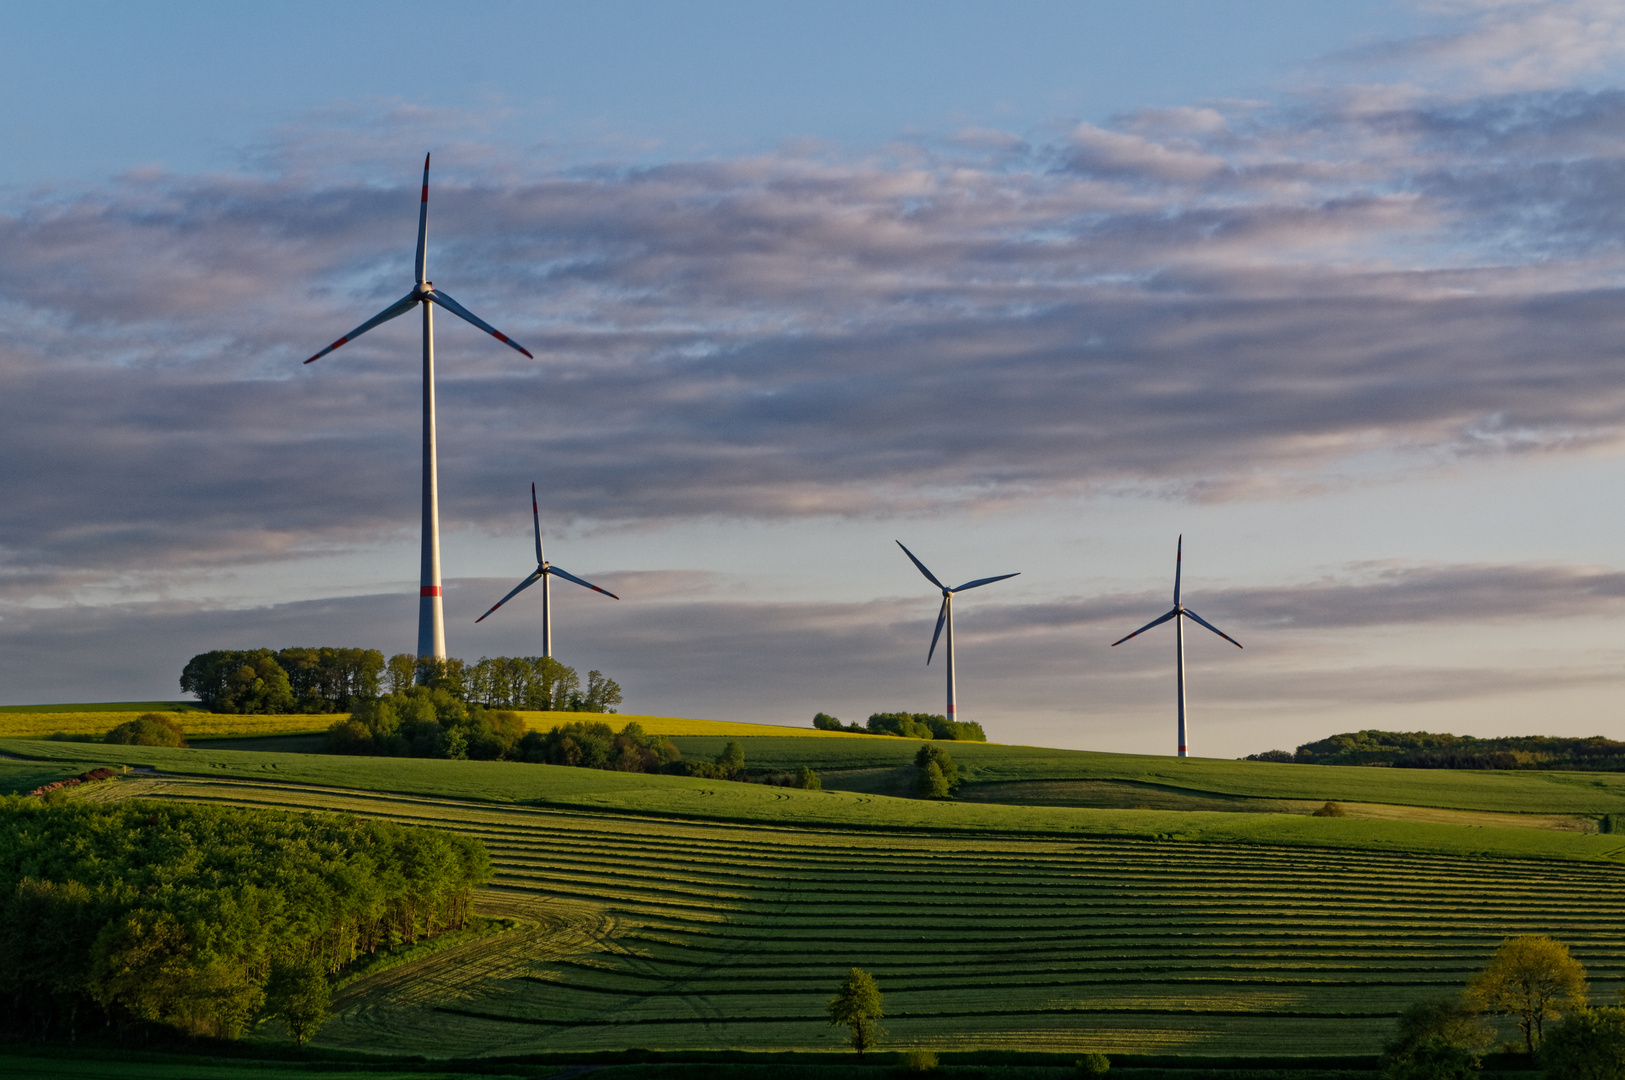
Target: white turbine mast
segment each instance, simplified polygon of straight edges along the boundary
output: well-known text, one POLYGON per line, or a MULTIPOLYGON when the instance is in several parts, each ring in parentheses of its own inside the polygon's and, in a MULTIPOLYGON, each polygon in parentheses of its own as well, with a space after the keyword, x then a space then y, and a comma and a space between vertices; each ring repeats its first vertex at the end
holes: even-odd
POLYGON ((956 721, 956 691, 952 604, 953 596, 957 593, 1016 576, 1020 572, 974 580, 951 589, 943 585, 929 569, 898 540, 898 545, 926 578, 941 591, 943 600, 927 659, 929 665, 939 638, 946 624, 947 636, 945 644, 946 666, 946 718, 950 721, 956 721))
POLYGON ((422 309, 422 524, 419 623, 417 654, 421 657, 446 658, 438 522, 438 498, 435 420, 433 310, 437 304, 530 358, 535 359, 529 351, 473 314, 426 279, 426 227, 428 192, 429 154, 425 157, 415 265, 416 284, 410 293, 305 361, 308 365, 368 331, 421 305, 422 309))
POLYGON ((1187 757, 1189 749, 1187 725, 1183 619, 1188 618, 1242 649, 1239 643, 1183 605, 1181 599, 1182 533, 1176 551, 1176 568, 1173 609, 1111 645, 1113 647, 1171 619, 1176 622, 1176 656, 1178 715, 1178 736, 1177 757, 1187 757))
POLYGON ((543 582, 543 656, 551 656, 550 580, 554 575, 615 599, 620 599, 617 595, 571 574, 549 563, 544 556, 539 524, 539 513, 535 484, 532 483, 532 506, 536 556, 538 560, 537 569, 475 621, 481 622, 517 594, 539 581, 543 582))

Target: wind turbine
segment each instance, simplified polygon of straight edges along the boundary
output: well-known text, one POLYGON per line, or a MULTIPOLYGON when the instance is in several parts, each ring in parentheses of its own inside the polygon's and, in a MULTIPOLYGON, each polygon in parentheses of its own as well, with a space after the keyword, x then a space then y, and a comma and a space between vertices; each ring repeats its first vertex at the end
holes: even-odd
POLYGON ((409 294, 303 362, 309 364, 372 329, 422 305, 422 420, 422 524, 418 656, 446 657, 438 525, 438 497, 435 428, 433 309, 437 304, 530 358, 534 355, 465 308, 426 279, 426 230, 429 154, 425 158, 415 265, 416 284, 409 294))
POLYGON ((539 525, 539 513, 537 505, 535 484, 532 483, 533 522, 535 529, 536 554, 538 561, 537 569, 478 619, 476 623, 481 622, 510 599, 539 580, 543 583, 543 631, 544 643, 543 656, 551 656, 550 580, 555 575, 615 599, 620 599, 617 595, 590 583, 550 564, 544 557, 539 525))
POLYGON ((956 693, 952 609, 952 598, 957 593, 1019 575, 1015 573, 974 580, 952 589, 945 586, 898 540, 898 545, 926 578, 941 591, 943 599, 927 660, 928 666, 946 623, 947 637, 945 646, 946 662, 946 685, 947 693, 946 718, 951 721, 956 720, 956 693))
POLYGON ((1182 533, 1176 551, 1176 574, 1174 586, 1174 605, 1173 609, 1113 644, 1112 648, 1172 618, 1176 623, 1176 657, 1178 700, 1178 757, 1188 757, 1183 620, 1188 618, 1240 648, 1241 644, 1181 604, 1180 584, 1182 560, 1182 533))

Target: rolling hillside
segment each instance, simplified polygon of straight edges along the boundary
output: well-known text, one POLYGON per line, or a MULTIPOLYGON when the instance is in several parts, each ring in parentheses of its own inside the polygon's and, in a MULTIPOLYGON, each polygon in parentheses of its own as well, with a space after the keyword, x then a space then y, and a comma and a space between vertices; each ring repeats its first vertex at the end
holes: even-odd
MULTIPOLYGON (((1496 831, 1432 825, 1390 828, 1388 842, 1436 851, 1304 847, 1294 824, 1344 832, 1373 824, 1264 815, 1152 815, 1191 824, 1182 834, 1156 834, 1149 822, 1110 836, 1133 812, 961 807, 714 783, 687 790, 673 778, 587 775, 569 797, 597 808, 501 805, 433 795, 383 795, 277 780, 247 783, 218 768, 214 777, 130 779, 85 792, 84 798, 151 796, 384 815, 466 831, 486 840, 499 870, 482 910, 531 920, 533 928, 470 944, 348 987, 341 1017, 320 1035, 323 1046, 446 1055, 628 1047, 838 1048, 841 1036, 824 1021, 821 1008, 838 976, 854 964, 874 972, 887 996, 889 1045, 1226 1054, 1373 1053, 1406 1002, 1453 992, 1508 933, 1553 933, 1572 945, 1604 997, 1625 977, 1625 916, 1611 899, 1625 882, 1617 848, 1587 847, 1584 861, 1478 853, 1496 831), (759 821, 748 823, 680 811, 709 799, 745 805, 736 788, 758 799, 759 821), (1282 843, 1209 831, 1208 817, 1280 828, 1282 843), (1022 825, 1099 819, 1073 836, 1022 831, 1022 825), (998 828, 978 828, 963 813, 1018 810, 998 828), (856 830, 840 816, 860 804, 870 827, 856 830), (622 787, 591 787, 590 780, 652 780, 622 787), (667 795, 666 812, 652 817, 653 793, 667 795), (1458 834, 1455 853, 1443 851, 1442 834, 1458 834), (821 816, 807 810, 820 799, 833 809, 821 816)), ((1601 846, 1613 839, 1504 829, 1506 833, 1601 846)))

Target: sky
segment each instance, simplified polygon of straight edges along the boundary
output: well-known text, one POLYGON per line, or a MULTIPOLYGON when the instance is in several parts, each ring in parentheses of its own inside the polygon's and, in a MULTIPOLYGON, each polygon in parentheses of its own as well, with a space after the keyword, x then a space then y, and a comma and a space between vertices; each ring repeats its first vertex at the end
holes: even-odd
POLYGON ((206 649, 352 644, 400 653, 416 644, 419 379, 415 320, 399 319, 309 367, 300 361, 409 289, 422 153, 432 150, 429 277, 534 352, 533 362, 452 319, 436 321, 447 648, 464 659, 540 652, 540 605, 527 593, 476 627, 473 620, 532 568, 527 488, 537 483, 549 559, 623 597, 555 587, 555 654, 620 682, 626 711, 806 725, 813 712, 942 711, 942 659, 925 662, 939 597, 895 546, 899 539, 948 582, 1020 571, 956 602, 960 711, 998 741, 1157 754, 1175 748, 1172 628, 1110 644, 1169 607, 1176 541, 1185 537, 1184 600, 1246 648, 1190 627, 1187 642, 1193 753, 1227 758, 1361 729, 1625 736, 1625 502, 1625 167, 1625 3, 1393 3, 489 4, 453 15, 439 4, 41 5, 9 13, 0 65, 0 454, 0 704, 170 699, 185 660, 206 649))

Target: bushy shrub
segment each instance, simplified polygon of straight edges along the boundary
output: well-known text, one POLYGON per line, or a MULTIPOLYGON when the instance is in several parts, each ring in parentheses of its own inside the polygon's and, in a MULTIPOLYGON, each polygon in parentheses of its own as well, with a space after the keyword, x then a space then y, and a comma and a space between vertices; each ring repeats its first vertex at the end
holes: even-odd
POLYGON ((1430 1036, 1417 1044, 1405 1054, 1390 1059, 1383 1072, 1384 1080, 1473 1080, 1479 1069, 1479 1058, 1474 1052, 1441 1036, 1430 1036))
POLYGON ((188 744, 181 726, 172 718, 160 713, 145 713, 132 720, 116 726, 105 735, 103 741, 110 744, 170 747, 186 747, 188 744))
POLYGON ((1098 1077, 1106 1075, 1110 1068, 1109 1058, 1104 1054, 1096 1052, 1091 1052, 1078 1059, 1075 1064, 1079 1077, 1098 1077))
POLYGON ((661 736, 647 734, 635 721, 628 723, 618 734, 607 724, 600 721, 579 721, 564 725, 556 725, 547 733, 531 732, 521 738, 511 756, 518 760, 568 766, 632 772, 661 772, 682 759, 679 751, 669 740, 661 736))
POLYGON ((938 1055, 932 1050, 924 1048, 916 1048, 908 1051, 904 1054, 903 1066, 906 1071, 912 1073, 927 1073, 936 1071, 938 1067, 938 1055))
POLYGON ((1484 1022, 1476 1008, 1462 997, 1447 997, 1413 1003, 1402 1010, 1397 1021, 1394 1036, 1384 1047, 1385 1063, 1392 1066, 1404 1059, 1408 1059, 1424 1044, 1439 1040, 1478 1054, 1488 1048, 1494 1041, 1494 1030, 1484 1022))
POLYGON ((960 783, 959 771, 948 752, 942 747, 931 742, 921 746, 916 755, 915 764, 917 770, 916 793, 921 798, 949 798, 960 783))
POLYGON ((1540 1060, 1552 1080, 1617 1080, 1625 1075, 1625 1009, 1617 1007, 1579 1008, 1568 1013, 1546 1033, 1541 1045, 1540 1060))
POLYGON ((808 790, 822 790, 821 779, 816 771, 807 766, 803 766, 795 772, 781 772, 771 773, 759 778, 758 782, 775 786, 808 790))
POLYGON ((822 712, 815 714, 812 725, 819 730, 843 731, 858 733, 864 733, 866 729, 856 723, 844 724, 837 718, 822 712))
POLYGON ((1322 817, 1347 817, 1347 811, 1339 804, 1328 800, 1322 807, 1318 808, 1312 812, 1311 816, 1322 817))

